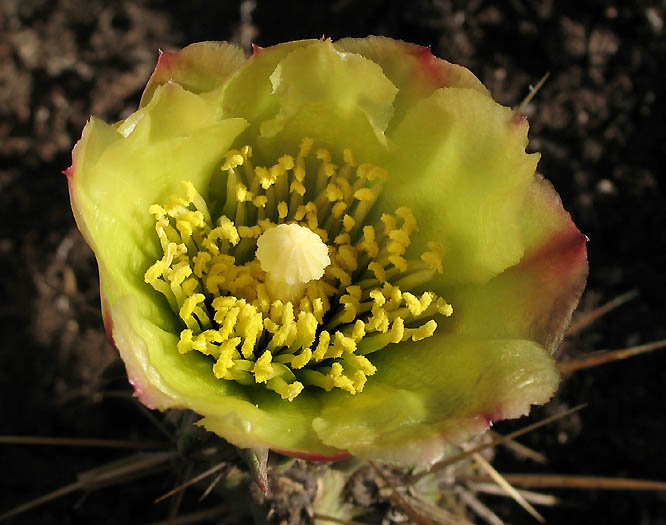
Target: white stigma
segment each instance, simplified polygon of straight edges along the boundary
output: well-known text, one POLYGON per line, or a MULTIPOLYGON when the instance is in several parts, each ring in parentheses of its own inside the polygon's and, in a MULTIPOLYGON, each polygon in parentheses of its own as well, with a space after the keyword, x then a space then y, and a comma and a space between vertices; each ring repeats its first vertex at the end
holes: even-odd
POLYGON ((260 263, 262 270, 267 273, 267 285, 271 296, 284 302, 294 300, 303 294, 306 283, 319 279, 323 276, 325 270, 331 263, 328 253, 328 247, 316 233, 306 227, 295 224, 281 224, 265 231, 257 240, 256 256, 260 263))

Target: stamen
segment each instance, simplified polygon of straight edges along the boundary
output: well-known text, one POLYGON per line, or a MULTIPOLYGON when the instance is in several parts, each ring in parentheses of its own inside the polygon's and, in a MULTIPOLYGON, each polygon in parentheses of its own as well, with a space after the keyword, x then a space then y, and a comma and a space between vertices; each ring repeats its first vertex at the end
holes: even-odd
POLYGON ((306 388, 342 389, 352 395, 360 392, 377 369, 367 355, 406 340, 419 341, 435 334, 439 319, 452 315, 452 306, 432 292, 413 293, 443 271, 443 247, 431 242, 419 261, 406 258, 417 224, 409 208, 398 208, 393 215, 383 214, 378 224, 365 223, 388 175, 383 168, 366 163, 358 164, 351 150, 343 150, 341 159, 335 159, 330 150, 315 147, 312 139, 304 138, 296 156, 282 155, 270 166, 254 166, 250 146, 227 152, 221 166, 222 181, 211 183, 208 191, 218 204, 212 209, 190 181, 183 181, 183 195, 174 195, 166 204, 150 206, 163 255, 145 271, 144 280, 164 296, 182 327, 175 351, 179 353, 197 352, 211 360, 212 375, 244 385, 263 385, 290 402, 306 388), (316 165, 316 172, 305 173, 316 165))

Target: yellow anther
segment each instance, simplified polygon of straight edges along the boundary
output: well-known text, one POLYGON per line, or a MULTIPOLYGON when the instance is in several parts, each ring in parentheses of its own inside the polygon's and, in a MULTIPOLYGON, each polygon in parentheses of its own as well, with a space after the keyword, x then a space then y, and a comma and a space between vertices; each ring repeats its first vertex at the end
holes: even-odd
POLYGON ((179 353, 183 354, 188 352, 193 349, 193 331, 190 329, 186 329, 181 331, 178 343, 177 344, 177 349, 179 353))
POLYGON ((179 312, 180 317, 185 321, 188 326, 193 314, 194 310, 199 304, 204 302, 205 298, 204 294, 195 294, 187 298, 186 298, 179 312))
POLYGON ((452 305, 451 305, 442 299, 440 297, 437 302, 437 309, 438 313, 447 317, 451 316, 453 313, 453 309, 452 305))
POLYGON ((278 162, 279 163, 277 163, 270 167, 269 171, 270 175, 270 180, 274 183, 276 182, 278 178, 286 173, 286 171, 282 164, 278 162))
POLYGON ((281 395, 282 399, 286 399, 291 401, 300 394, 304 387, 303 383, 296 381, 286 386, 288 387, 285 390, 281 395))
POLYGON ((296 369, 301 369, 309 363, 312 358, 313 353, 310 348, 305 348, 302 353, 294 357, 291 362, 291 368, 296 369))
POLYGON ((382 180, 383 181, 388 179, 388 174, 385 170, 381 168, 376 166, 372 166, 372 167, 367 174, 368 181, 378 180, 382 180))
POLYGON ((202 251, 200 251, 197 255, 193 257, 194 267, 193 271, 196 276, 200 279, 208 270, 208 266, 212 258, 210 253, 202 251))
POLYGON ((221 171, 225 171, 236 168, 244 163, 244 158, 240 153, 235 150, 231 150, 225 155, 225 160, 221 167, 221 171))
POLYGON ((348 204, 342 201, 338 201, 333 207, 332 210, 332 214, 335 219, 340 218, 344 212, 347 208, 348 204))
POLYGON ((215 320, 220 325, 219 332, 222 338, 226 339, 230 336, 236 325, 240 309, 239 307, 232 307, 226 314, 222 320, 221 317, 217 312, 215 316, 215 320))
POLYGON ((329 183, 325 190, 325 194, 327 198, 330 202, 340 201, 345 197, 342 191, 339 186, 333 183, 329 183))
POLYGON ((308 348, 314 343, 316 336, 316 330, 318 326, 318 322, 312 313, 301 311, 298 316, 297 326, 298 334, 298 338, 304 348, 308 348))
POLYGON ((337 362, 333 362, 329 375, 333 380, 335 386, 349 392, 349 393, 354 394, 356 393, 356 389, 353 382, 347 377, 343 375, 343 368, 341 364, 337 362))
POLYGON ((362 295, 362 289, 361 287, 357 285, 352 285, 354 286, 348 286, 346 289, 347 294, 357 300, 361 300, 360 299, 362 295))
MULTIPOLYGON (((421 311, 422 312, 428 309, 428 308, 432 303, 436 296, 431 292, 424 292, 421 296, 419 300, 421 311)), ((404 298, 404 293, 403 296, 404 298)))
POLYGON ((221 312, 225 313, 237 303, 238 299, 234 297, 228 296, 222 296, 214 299, 211 304, 212 308, 217 312, 221 312))
POLYGON ((305 205, 299 205, 294 214, 294 220, 298 221, 302 221, 305 216, 307 212, 305 205))
POLYGON ((337 235, 334 240, 334 243, 337 245, 350 244, 351 240, 349 233, 344 233, 337 235))
POLYGON ((151 284, 158 280, 163 274, 168 267, 164 260, 158 260, 151 266, 147 270, 144 275, 144 281, 149 284, 151 284))
POLYGON ((410 240, 409 234, 404 231, 400 229, 396 229, 389 232, 389 238, 394 241, 405 246, 409 246, 410 240))
POLYGON ((282 399, 291 401, 299 395, 303 389, 303 384, 298 381, 288 384, 285 380, 280 377, 275 377, 270 380, 267 386, 272 390, 278 393, 282 399))
POLYGON ((266 190, 272 186, 275 182, 276 178, 273 173, 266 168, 261 166, 257 166, 254 170, 255 171, 255 175, 258 179, 262 188, 266 190))
POLYGON ((404 333, 405 329, 404 325, 404 321, 401 317, 397 317, 393 322, 391 326, 390 337, 390 343, 398 343, 402 341, 404 337, 404 333))
POLYGON ((403 272, 407 271, 407 261, 402 256, 398 255, 391 255, 387 258, 394 266, 398 271, 403 272))
POLYGON ((275 334, 280 329, 280 325, 269 318, 264 318, 263 321, 263 325, 266 330, 270 333, 275 334))
POLYGON ((417 224, 415 219, 409 207, 400 207, 395 212, 397 216, 403 219, 403 224, 401 228, 406 234, 410 234, 417 229, 417 224))
POLYGON ((229 378, 229 371, 235 366, 234 357, 237 357, 237 352, 235 349, 240 342, 240 338, 237 337, 226 341, 220 346, 220 354, 216 362, 213 366, 213 374, 219 379, 225 379, 229 378))
POLYGON ((301 140, 299 151, 299 156, 302 157, 306 157, 309 155, 310 151, 313 146, 314 141, 311 137, 306 137, 301 140))
POLYGON ((356 393, 362 392, 367 381, 367 376, 360 370, 358 370, 353 373, 352 379, 353 383, 356 393))
POLYGON ((341 266, 347 271, 351 272, 355 271, 358 267, 356 251, 352 246, 348 245, 343 245, 338 247, 338 260, 341 266))
POLYGON ((256 225, 251 227, 245 226, 239 226, 238 231, 240 238, 258 238, 262 234, 262 230, 260 226, 256 225))
POLYGON ((353 353, 356 349, 356 341, 351 337, 346 336, 339 331, 335 333, 334 340, 333 351, 335 355, 332 357, 338 357, 343 353, 353 353))
POLYGON ((296 193, 302 197, 305 193, 306 189, 303 183, 299 181, 293 181, 290 186, 290 193, 296 193))
POLYGON ((256 302, 255 306, 260 312, 265 313, 269 312, 270 304, 270 297, 266 285, 263 283, 259 283, 256 288, 256 302))
POLYGON ((295 167, 293 172, 295 181, 302 183, 305 178, 306 173, 304 163, 302 159, 298 159, 297 164, 295 167))
POLYGON ((363 240, 358 244, 358 248, 366 252, 371 259, 377 256, 379 251, 379 247, 375 239, 376 237, 374 227, 370 226, 365 226, 363 229, 363 240))
POLYGON ((387 251, 392 255, 403 255, 406 251, 406 245, 401 244, 401 243, 393 241, 392 241, 388 243, 387 247, 387 251))
POLYGON ((413 294, 407 292, 402 295, 403 300, 413 316, 418 316, 423 310, 419 301, 413 294))
POLYGON ((258 208, 264 208, 268 202, 268 198, 264 195, 259 195, 261 196, 256 196, 253 200, 253 204, 258 208))
POLYGON ((428 266, 435 270, 439 273, 443 273, 443 267, 442 263, 443 255, 443 248, 440 244, 432 242, 428 242, 428 247, 430 251, 424 253, 421 258, 428 266))
POLYGON ((281 322, 283 315, 284 308, 285 304, 279 299, 272 302, 270 312, 270 319, 275 322, 281 322))
POLYGON ((367 179, 367 176, 374 166, 372 164, 366 163, 361 163, 358 167, 356 171, 356 174, 359 179, 367 179))
POLYGON ((365 324, 361 319, 357 319, 353 327, 351 337, 357 342, 362 340, 366 333, 365 324))
POLYGON ((270 351, 266 350, 256 361, 252 372, 254 373, 255 379, 257 383, 264 383, 273 377, 274 374, 272 364, 272 355, 270 351))
POLYGON ((332 158, 330 153, 327 149, 323 148, 318 148, 316 151, 316 159, 321 160, 326 163, 330 163, 332 158))
POLYGON ((240 326, 237 331, 242 335, 244 339, 241 351, 242 354, 245 359, 250 359, 253 354, 255 345, 263 330, 262 315, 253 308, 254 312, 248 315, 244 315, 242 320, 238 323, 240 326))
POLYGON ((373 331, 384 332, 388 331, 389 327, 389 320, 387 315, 385 309, 381 308, 372 308, 372 316, 368 319, 367 326, 369 331, 373 331))
POLYGON ((386 299, 383 293, 378 289, 374 289, 370 291, 369 295, 371 299, 373 299, 374 304, 378 306, 379 307, 383 306, 386 302, 386 299))
POLYGON ((187 344, 190 350, 195 350, 207 355, 218 357, 220 353, 220 348, 212 342, 219 343, 224 341, 216 330, 207 330, 192 338, 192 331, 184 330, 181 335, 178 345, 179 352, 184 353, 179 346, 187 344))
POLYGON ((370 201, 374 200, 375 196, 374 192, 369 188, 360 188, 354 192, 354 198, 360 201, 370 201))
POLYGON ((313 310, 313 314, 317 320, 318 324, 323 322, 323 316, 327 310, 324 306, 323 301, 321 297, 317 297, 312 303, 313 310))
POLYGON ((394 286, 389 283, 385 283, 382 292, 388 300, 387 309, 391 310, 395 309, 399 307, 402 301, 402 294, 400 289, 398 286, 394 286))
POLYGON ((282 169, 286 171, 290 170, 294 168, 295 162, 294 157, 290 156, 292 155, 285 154, 278 159, 278 162, 282 169))
POLYGON ((366 357, 354 354, 346 354, 343 358, 344 362, 349 364, 353 367, 363 372, 364 375, 370 376, 376 373, 377 369, 366 357))
POLYGON ((380 218, 381 221, 384 225, 385 232, 388 234, 391 231, 397 229, 397 223, 394 217, 388 214, 382 214, 380 218))
MULTIPOLYGON (((338 314, 340 323, 351 323, 356 317, 358 312, 356 300, 351 302, 343 303, 343 308, 344 310, 342 314, 338 314)), ((342 296, 341 300, 347 297, 349 296, 342 296)))
POLYGON ((282 219, 286 218, 288 214, 288 206, 286 202, 281 200, 278 204, 277 208, 278 212, 278 216, 281 220, 282 219))
POLYGON ((386 273, 384 268, 378 262, 374 261, 368 264, 368 270, 372 271, 378 281, 382 283, 386 282, 386 273))
POLYGON ((412 341, 419 341, 426 338, 431 337, 434 333, 437 327, 437 322, 431 319, 426 323, 417 328, 410 330, 409 331, 412 341))
POLYGON ((166 213, 165 209, 161 206, 156 204, 154 204, 149 207, 149 212, 150 214, 155 216, 156 220, 162 219, 166 214, 166 213))
POLYGON ((345 288, 352 284, 352 279, 350 274, 345 271, 340 267, 331 265, 327 268, 326 273, 329 276, 340 281, 340 288, 345 288))
POLYGON ((265 231, 277 225, 274 223, 269 219, 263 219, 258 221, 258 225, 263 233, 265 231))
POLYGON ((343 177, 336 177, 335 182, 341 190, 343 194, 345 199, 348 199, 352 194, 352 187, 347 179, 343 177))
POLYGON ((322 165, 322 169, 325 176, 329 178, 331 178, 336 173, 337 167, 335 164, 329 163, 327 162, 322 165))
POLYGON ((239 202, 243 202, 252 200, 253 196, 251 192, 249 192, 247 188, 244 184, 240 183, 236 185, 236 200, 239 202))
POLYGON ((215 228, 209 231, 204 244, 206 247, 215 245, 218 240, 228 240, 232 245, 236 245, 239 241, 239 234, 237 229, 233 222, 226 217, 222 216, 218 221, 219 225, 215 228))
POLYGON ((350 232, 354 227, 356 223, 356 222, 353 217, 347 214, 343 217, 343 226, 345 230, 345 231, 350 232))
POLYGON ((176 286, 180 286, 186 278, 192 274, 192 270, 188 262, 183 261, 174 266, 173 271, 169 277, 170 282, 176 286))
POLYGON ((324 358, 328 351, 329 346, 331 337, 329 331, 324 330, 319 334, 318 343, 315 350, 314 350, 312 359, 315 361, 320 361, 324 358))

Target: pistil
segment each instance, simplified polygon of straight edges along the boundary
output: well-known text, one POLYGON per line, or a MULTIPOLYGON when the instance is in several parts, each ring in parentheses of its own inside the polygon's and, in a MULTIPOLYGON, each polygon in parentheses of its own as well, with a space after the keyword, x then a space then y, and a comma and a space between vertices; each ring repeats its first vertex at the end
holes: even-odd
POLYGON ((267 230, 257 239, 257 247, 256 256, 260 263, 262 270, 266 272, 266 284, 269 294, 273 300, 280 300, 284 303, 290 302, 295 303, 304 296, 306 284, 311 281, 320 279, 324 274, 325 270, 331 263, 327 247, 318 235, 306 227, 295 224, 282 224, 267 230))

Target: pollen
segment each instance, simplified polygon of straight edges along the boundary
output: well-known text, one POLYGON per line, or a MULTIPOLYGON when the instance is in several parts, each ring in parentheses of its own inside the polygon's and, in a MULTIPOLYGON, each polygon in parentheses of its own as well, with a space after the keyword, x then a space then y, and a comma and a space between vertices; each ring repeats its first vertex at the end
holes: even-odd
POLYGON ((144 279, 164 300, 181 329, 174 350, 177 354, 197 354, 209 364, 211 375, 221 381, 233 381, 243 385, 260 385, 289 403, 305 391, 341 389, 349 395, 361 393, 378 369, 372 361, 373 352, 390 352, 404 341, 420 341, 434 336, 454 310, 446 300, 425 288, 445 268, 445 248, 432 241, 416 260, 409 257, 419 228, 410 208, 400 207, 393 214, 383 213, 378 221, 368 220, 390 174, 381 166, 359 162, 351 149, 336 151, 316 145, 311 138, 303 138, 295 155, 286 153, 263 164, 248 145, 227 152, 209 188, 198 188, 190 181, 183 181, 181 194, 149 207, 162 254, 145 272, 144 279))

